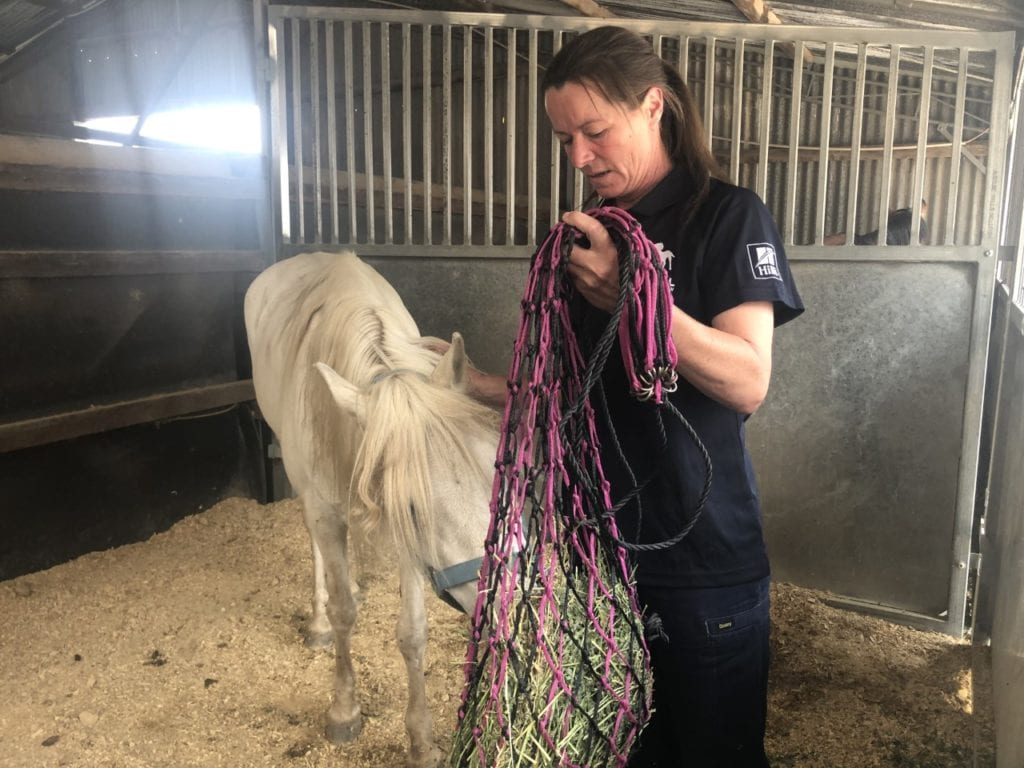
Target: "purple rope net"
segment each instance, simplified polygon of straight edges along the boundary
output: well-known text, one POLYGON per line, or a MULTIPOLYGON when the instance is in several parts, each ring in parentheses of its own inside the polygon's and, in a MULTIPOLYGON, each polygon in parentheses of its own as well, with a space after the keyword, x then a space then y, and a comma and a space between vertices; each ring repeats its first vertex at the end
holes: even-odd
POLYGON ((627 212, 607 206, 587 212, 604 223, 619 251, 620 293, 617 308, 586 360, 574 324, 583 302, 567 276, 566 265, 577 231, 565 224, 555 227, 534 255, 523 298, 520 325, 513 352, 491 504, 491 517, 465 669, 466 677, 450 766, 624 766, 650 711, 651 674, 643 624, 625 552, 615 522, 610 489, 601 466, 594 414, 589 397, 617 336, 634 396, 657 403, 675 387, 675 350, 669 336, 671 293, 660 255, 627 212))

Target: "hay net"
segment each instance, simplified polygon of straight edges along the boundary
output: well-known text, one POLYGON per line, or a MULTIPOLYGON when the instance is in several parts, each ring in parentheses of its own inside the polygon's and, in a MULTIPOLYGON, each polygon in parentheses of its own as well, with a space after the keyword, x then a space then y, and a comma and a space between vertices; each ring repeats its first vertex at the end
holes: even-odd
POLYGON ((602 469, 591 394, 617 337, 634 396, 658 404, 676 385, 676 354, 669 335, 672 301, 668 278, 657 249, 644 237, 636 221, 622 209, 605 207, 587 211, 606 226, 619 252, 620 292, 617 307, 586 360, 574 322, 583 301, 567 276, 566 265, 577 231, 565 224, 555 227, 534 255, 523 298, 520 324, 512 355, 491 506, 491 517, 466 663, 466 679, 449 766, 472 766, 624 766, 650 711, 651 673, 642 620, 623 543, 617 529, 609 486, 602 469))

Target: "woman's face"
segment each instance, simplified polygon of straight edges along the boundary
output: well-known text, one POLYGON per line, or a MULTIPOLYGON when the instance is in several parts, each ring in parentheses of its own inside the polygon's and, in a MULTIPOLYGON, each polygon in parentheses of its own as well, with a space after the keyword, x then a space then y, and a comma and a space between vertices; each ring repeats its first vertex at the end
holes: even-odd
POLYGON ((563 146, 573 166, 581 170, 601 198, 614 198, 620 207, 628 208, 646 194, 671 170, 672 164, 661 138, 660 119, 664 108, 661 88, 650 87, 639 108, 631 109, 606 101, 597 89, 569 81, 560 88, 549 88, 545 94, 545 107, 555 135, 563 146))

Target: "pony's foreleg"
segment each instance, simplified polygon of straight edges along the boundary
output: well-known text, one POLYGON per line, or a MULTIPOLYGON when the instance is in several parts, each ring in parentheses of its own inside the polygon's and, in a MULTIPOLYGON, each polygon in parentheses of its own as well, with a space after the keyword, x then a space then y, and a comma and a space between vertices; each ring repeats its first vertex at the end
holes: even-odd
POLYGON ((422 575, 409 563, 402 563, 399 569, 401 597, 396 633, 400 650, 406 664, 408 677, 408 700, 405 721, 409 741, 408 768, 432 768, 440 762, 441 754, 433 742, 433 730, 432 717, 427 704, 424 664, 424 654, 427 637, 427 626, 423 592, 422 575))
POLYGON ((326 717, 326 736, 333 743, 343 743, 357 738, 362 728, 362 717, 355 690, 355 676, 351 658, 350 645, 351 634, 357 618, 357 604, 352 592, 347 546, 347 522, 343 508, 320 499, 315 493, 310 492, 304 496, 307 526, 322 557, 323 571, 328 598, 326 609, 334 640, 335 668, 333 700, 326 717))
POLYGON ((325 579, 323 558, 314 535, 310 532, 313 568, 312 614, 305 631, 305 644, 310 648, 324 647, 330 645, 332 641, 332 628, 327 615, 328 592, 325 579))

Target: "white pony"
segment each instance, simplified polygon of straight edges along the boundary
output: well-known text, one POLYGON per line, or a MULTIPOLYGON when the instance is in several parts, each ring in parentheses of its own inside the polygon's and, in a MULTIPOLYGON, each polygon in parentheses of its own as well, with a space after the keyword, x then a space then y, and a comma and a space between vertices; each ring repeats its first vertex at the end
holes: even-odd
POLYGON ((457 333, 443 357, 423 343, 415 322, 390 284, 352 253, 299 255, 272 265, 255 279, 245 296, 245 315, 258 405, 280 442, 286 475, 301 498, 313 548, 315 584, 310 636, 333 639, 336 658, 333 701, 327 713, 327 736, 335 744, 355 739, 363 726, 350 654, 350 638, 357 612, 347 543, 349 524, 386 529, 394 543, 402 596, 396 637, 408 671, 408 701, 405 721, 409 739, 408 765, 418 768, 436 765, 441 756, 432 740, 432 724, 426 700, 423 660, 426 632, 422 577, 429 572, 437 589, 468 613, 476 604, 476 577, 488 525, 499 416, 463 393, 468 365, 461 337, 457 333))

